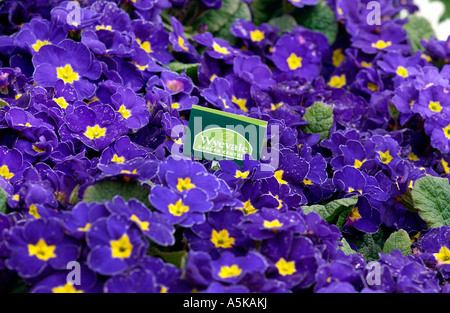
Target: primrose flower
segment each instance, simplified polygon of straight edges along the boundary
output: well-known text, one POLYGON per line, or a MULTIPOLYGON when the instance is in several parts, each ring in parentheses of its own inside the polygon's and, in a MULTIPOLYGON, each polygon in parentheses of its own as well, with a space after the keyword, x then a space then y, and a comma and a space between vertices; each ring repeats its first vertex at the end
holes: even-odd
POLYGON ((118 138, 127 133, 127 128, 126 123, 121 114, 108 105, 100 104, 89 106, 82 102, 77 102, 67 108, 66 123, 60 130, 63 137, 67 139, 78 139, 89 147, 90 147, 98 151, 104 149, 118 138))
POLYGON ((212 202, 208 201, 207 193, 197 188, 193 188, 183 192, 183 196, 166 187, 158 186, 153 186, 149 198, 154 207, 164 215, 171 224, 176 224, 185 227, 190 227, 205 221, 205 213, 211 210, 213 206, 212 202))
POLYGON ((175 242, 173 235, 175 231, 173 227, 168 223, 166 219, 156 212, 151 212, 145 205, 138 201, 133 199, 126 203, 123 198, 116 196, 112 201, 107 203, 106 206, 112 213, 125 216, 137 224, 144 234, 150 239, 160 245, 165 246, 172 246, 175 242))
POLYGON ((43 19, 33 19, 28 23, 24 24, 17 35, 16 40, 17 45, 26 49, 32 54, 36 54, 43 46, 52 44, 56 45, 66 38, 67 33, 62 28, 55 25, 47 20, 43 19))
POLYGON ((288 73, 296 77, 308 79, 312 79, 319 74, 320 68, 318 60, 314 57, 314 53, 309 50, 305 40, 301 35, 295 36, 287 34, 280 38, 274 48, 273 61, 278 69, 283 72, 288 73))
POLYGON ((253 252, 248 252, 245 256, 241 256, 235 257, 232 253, 228 252, 223 252, 219 259, 212 261, 213 275, 214 279, 218 281, 226 283, 237 284, 239 281, 245 274, 255 272, 263 272, 266 270, 267 266, 266 260, 259 253, 253 252))
POLYGON ((38 219, 30 221, 23 226, 17 226, 12 228, 4 234, 6 246, 11 252, 10 256, 5 263, 8 268, 16 271, 23 277, 30 278, 38 276, 48 269, 66 269, 67 263, 74 260, 77 260, 80 252, 80 248, 74 240, 66 236, 60 222, 53 219, 38 219))
POLYGON ((113 275, 118 274, 137 264, 144 255, 147 248, 147 242, 141 238, 141 232, 138 225, 124 216, 113 215, 109 217, 100 219, 92 225, 87 234, 87 243, 91 250, 87 258, 87 264, 89 268, 103 275, 113 275))
POLYGON ((99 78, 101 73, 100 63, 94 59, 93 55, 84 44, 75 42, 71 40, 67 39, 61 42, 57 45, 45 45, 33 56, 33 64, 35 67, 34 78, 37 84, 43 87, 55 87, 57 81, 61 80, 66 84, 72 85, 75 89, 78 95, 78 99, 92 98, 95 92, 96 87, 91 81, 99 78))

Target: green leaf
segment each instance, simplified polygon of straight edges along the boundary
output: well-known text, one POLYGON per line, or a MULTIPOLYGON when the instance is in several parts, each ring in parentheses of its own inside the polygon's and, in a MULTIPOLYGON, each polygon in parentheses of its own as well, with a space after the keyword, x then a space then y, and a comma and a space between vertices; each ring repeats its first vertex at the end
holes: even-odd
POLYGON ((240 1, 238 9, 236 11, 231 17, 228 21, 220 30, 215 33, 216 36, 224 39, 229 41, 232 44, 236 42, 236 38, 230 33, 230 28, 236 19, 241 19, 249 21, 252 19, 252 15, 249 6, 245 3, 241 1, 240 1))
POLYGON ((0 213, 2 213, 6 214, 7 212, 7 197, 8 199, 6 192, 0 186, 0 213))
POLYGON ((80 201, 79 197, 78 196, 79 191, 80 187, 80 185, 77 185, 73 190, 69 198, 69 203, 73 205, 80 201))
POLYGON ((268 23, 269 25, 274 26, 278 26, 279 28, 279 32, 280 36, 285 32, 290 32, 297 24, 296 20, 290 15, 285 15, 278 17, 272 18, 268 23))
POLYGON ((302 208, 305 214, 312 212, 316 212, 317 213, 330 224, 335 222, 340 214, 345 211, 351 210, 356 204, 358 200, 358 196, 354 196, 349 198, 344 198, 332 201, 324 205, 320 205, 304 206, 302 208))
POLYGON ((298 11, 294 12, 294 16, 298 24, 299 24, 307 28, 325 35, 329 41, 330 45, 333 44, 336 39, 338 32, 338 24, 335 20, 335 15, 334 13, 324 0, 319 0, 318 4, 314 6, 306 6, 298 11))
POLYGON ((375 261, 379 259, 379 253, 383 251, 383 247, 385 242, 385 236, 384 232, 381 228, 377 233, 373 234, 364 234, 362 238, 354 241, 355 245, 357 246, 358 250, 357 252, 363 255, 367 261, 375 261))
POLYGON ((88 203, 97 202, 111 201, 114 197, 118 195, 123 197, 127 201, 131 199, 136 199, 140 201, 149 207, 151 206, 149 202, 148 197, 150 192, 149 188, 143 187, 140 183, 136 182, 132 182, 128 183, 124 181, 103 181, 96 184, 88 187, 85 191, 83 195, 83 201, 88 203))
POLYGON ((194 26, 196 29, 199 25, 203 24, 207 25, 207 30, 216 36, 223 38, 230 41, 234 41, 236 39, 230 34, 229 29, 232 23, 237 19, 242 19, 250 21, 252 17, 250 9, 248 5, 240 0, 222 0, 222 6, 220 10, 210 10, 201 17, 194 22, 194 26))
POLYGON ((263 23, 267 22, 272 19, 281 8, 282 1, 278 0, 255 0, 251 5, 254 17, 254 23, 258 26, 263 23))
POLYGON ((0 99, 0 106, 8 106, 8 103, 3 100, 0 99))
POLYGON ((178 268, 183 268, 186 263, 186 261, 188 254, 186 251, 182 250, 183 251, 169 252, 163 252, 157 249, 153 249, 148 252, 149 255, 157 257, 161 257, 165 262, 175 265, 178 268))
POLYGON ((410 238, 408 234, 405 230, 402 229, 398 231, 393 233, 392 233, 386 241, 383 248, 383 253, 388 254, 392 251, 396 249, 400 250, 401 251, 403 255, 408 255, 412 253, 411 248, 411 242, 410 238))
POLYGON ((450 0, 430 0, 433 1, 439 1, 443 3, 445 8, 444 12, 441 17, 440 19, 440 23, 441 22, 449 18, 450 18, 450 0))
POLYGON ((197 77, 198 71, 198 69, 200 64, 198 63, 185 64, 180 62, 172 62, 167 65, 167 66, 171 71, 182 74, 186 69, 186 75, 190 77, 193 81, 197 81, 198 75, 197 77))
POLYGON ((351 248, 349 244, 345 238, 342 238, 341 243, 344 245, 337 248, 341 250, 347 255, 352 254, 354 254, 357 252, 351 248))
POLYGON ((417 180, 412 191, 412 195, 414 206, 417 209, 420 216, 427 224, 428 228, 434 228, 446 225, 450 225, 450 185, 448 179, 428 175, 417 180))
POLYGON ((425 18, 412 15, 408 17, 409 21, 408 23, 404 24, 404 29, 406 30, 411 43, 411 45, 414 51, 415 52, 419 50, 424 50, 420 42, 423 39, 430 39, 431 35, 435 36, 433 29, 429 22, 425 18))
POLYGON ((313 106, 306 109, 303 119, 310 123, 302 128, 304 132, 309 134, 314 133, 320 134, 321 140, 329 138, 330 130, 332 126, 334 121, 333 114, 333 109, 330 105, 320 102, 315 102, 313 106))

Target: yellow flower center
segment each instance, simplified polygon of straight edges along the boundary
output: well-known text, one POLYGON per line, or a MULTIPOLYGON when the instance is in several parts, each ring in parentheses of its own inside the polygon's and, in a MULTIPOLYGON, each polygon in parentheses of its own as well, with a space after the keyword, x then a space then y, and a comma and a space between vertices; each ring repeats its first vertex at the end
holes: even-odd
POLYGON ((79 80, 79 76, 77 72, 74 72, 70 64, 67 64, 63 67, 58 67, 56 68, 57 72, 57 77, 58 79, 62 79, 64 82, 65 83, 72 83, 79 80))
POLYGON ((96 28, 96 30, 105 30, 112 31, 112 26, 110 25, 98 25, 94 28, 96 28))
POLYGON ((435 112, 440 113, 442 110, 443 109, 442 106, 441 106, 439 101, 430 101, 429 105, 429 109, 433 112, 435 112))
POLYGON ((230 54, 230 53, 226 47, 223 47, 218 44, 219 43, 214 42, 213 45, 213 50, 218 53, 226 55, 230 54))
POLYGON ((450 139, 450 123, 447 127, 443 128, 444 133, 445 137, 448 137, 446 138, 450 139))
POLYGON ((390 154, 389 150, 388 150, 384 152, 380 151, 377 152, 379 153, 381 160, 381 162, 385 164, 389 164, 392 160, 393 158, 390 154))
POLYGON ((370 62, 368 62, 362 61, 361 64, 362 67, 367 68, 368 68, 372 67, 372 63, 370 62))
POLYGON ((283 177, 284 172, 283 170, 279 170, 274 173, 274 176, 277 180, 279 184, 287 184, 287 181, 283 180, 282 175, 283 177))
POLYGON ((1 176, 7 180, 10 180, 13 176, 14 178, 14 174, 9 171, 9 169, 7 165, 4 165, 0 167, 0 176, 1 176))
POLYGON ((189 211, 189 206, 184 205, 182 201, 183 200, 179 200, 174 204, 169 204, 168 208, 170 213, 175 216, 181 216, 189 211))
POLYGON ((219 273, 218 272, 218 276, 225 279, 226 278, 230 278, 239 276, 242 272, 242 268, 241 270, 238 265, 234 264, 235 265, 227 266, 222 266, 219 273))
POLYGON ((408 72, 406 68, 402 66, 398 66, 397 71, 396 69, 396 73, 399 77, 400 76, 404 78, 407 78, 409 76, 408 72))
POLYGON ((450 264, 450 251, 446 246, 442 246, 440 249, 439 253, 437 253, 433 254, 438 264, 450 264))
POLYGON ((86 232, 91 228, 91 224, 89 223, 85 223, 87 224, 83 227, 80 227, 76 229, 81 232, 86 232))
POLYGON ((124 157, 120 157, 116 154, 114 154, 113 158, 111 160, 112 162, 119 163, 123 163, 125 162, 125 158, 124 157))
POLYGON ((29 214, 37 219, 41 218, 40 214, 38 212, 37 207, 33 204, 31 204, 29 208, 29 214))
POLYGON ((250 31, 250 37, 253 42, 259 42, 265 39, 265 37, 264 32, 261 32, 260 30, 250 31))
POLYGON ((130 110, 126 109, 125 105, 121 105, 118 111, 123 117, 124 119, 128 119, 132 115, 130 110))
POLYGON ((210 241, 214 244, 216 248, 232 248, 232 247, 235 242, 235 238, 229 236, 229 232, 228 231, 224 229, 219 232, 218 232, 214 229, 213 228, 210 241))
POLYGON ((106 130, 106 128, 102 128, 98 125, 96 125, 92 127, 90 126, 88 126, 86 132, 83 134, 87 137, 92 140, 95 139, 97 139, 105 136, 106 130))
POLYGON ((248 110, 246 106, 247 102, 247 99, 239 99, 234 96, 232 98, 232 102, 238 105, 241 110, 245 112, 248 112, 248 110))
POLYGON ((332 62, 335 67, 337 67, 345 60, 345 56, 342 52, 342 49, 340 48, 333 51, 332 59, 332 62))
POLYGON ((312 181, 307 179, 304 179, 303 182, 304 185, 313 185, 312 181))
POLYGON ((281 223, 278 219, 274 219, 276 220, 270 221, 264 220, 263 224, 264 228, 270 229, 279 228, 283 226, 285 224, 281 223))
POLYGON ((41 40, 37 40, 35 44, 32 45, 32 48, 36 51, 34 52, 38 52, 42 46, 46 45, 50 45, 52 43, 46 40, 42 41, 41 40))
POLYGON ((52 245, 47 245, 44 239, 40 239, 35 245, 29 244, 28 245, 28 252, 29 256, 36 256, 38 259, 43 261, 47 261, 52 258, 56 258, 56 256, 54 252, 56 248, 56 246, 52 245))
POLYGON ((417 161, 421 160, 416 156, 418 155, 416 155, 412 152, 410 152, 408 156, 409 160, 413 161, 417 161))
POLYGON ((242 172, 238 170, 236 170, 235 178, 247 179, 246 178, 248 177, 249 173, 249 171, 242 172))
POLYGON ((178 191, 183 192, 181 191, 188 190, 189 190, 196 187, 195 184, 192 183, 190 178, 188 177, 187 177, 184 179, 178 178, 178 182, 176 187, 178 191))
POLYGON ((72 285, 68 283, 67 283, 64 285, 52 288, 52 293, 83 293, 83 291, 82 290, 78 290, 72 285))
POLYGON ((257 209, 252 206, 250 199, 244 203, 244 207, 236 208, 244 212, 245 216, 246 215, 252 214, 257 212, 257 209))
POLYGON ((183 39, 180 35, 178 38, 178 45, 185 51, 189 51, 189 49, 185 44, 185 42, 184 37, 183 39))
POLYGON ((331 77, 330 81, 326 84, 329 86, 335 88, 340 88, 346 85, 346 78, 345 74, 340 75, 342 76, 338 76, 336 75, 331 77))
POLYGON ((288 57, 287 62, 290 69, 291 70, 293 71, 298 69, 302 67, 302 57, 297 56, 295 53, 290 53, 292 54, 288 57))
POLYGON ((133 214, 129 219, 137 223, 143 231, 149 231, 149 222, 143 221, 140 220, 137 216, 133 214))
POLYGON ((361 216, 357 207, 354 207, 349 214, 349 216, 352 220, 356 220, 361 218, 361 216))
POLYGON ((285 104, 282 102, 281 102, 277 104, 271 104, 271 110, 273 111, 277 109, 283 105, 285 104))
POLYGON ((112 240, 111 239, 110 244, 112 255, 113 258, 118 258, 123 259, 128 258, 131 256, 133 249, 133 244, 131 243, 127 234, 124 234, 122 237, 117 240, 112 240))
POLYGON ((291 275, 295 273, 296 271, 295 263, 296 262, 292 261, 287 262, 284 258, 280 258, 278 262, 275 265, 276 269, 277 268, 280 275, 285 276, 291 275))
POLYGON ((361 161, 357 159, 355 159, 354 163, 354 167, 358 169, 368 160, 366 159, 365 159, 361 161))
POLYGON ((381 50, 391 46, 393 42, 389 41, 386 42, 382 40, 378 40, 376 43, 372 43, 372 47, 378 49, 380 49, 381 50))
POLYGON ((145 52, 150 53, 154 53, 154 51, 152 50, 150 42, 146 41, 143 41, 143 42, 138 38, 136 39, 137 43, 141 46, 139 47, 145 51, 145 52))
POLYGON ((61 108, 66 109, 69 104, 67 102, 64 97, 59 97, 52 100, 55 101, 61 108))

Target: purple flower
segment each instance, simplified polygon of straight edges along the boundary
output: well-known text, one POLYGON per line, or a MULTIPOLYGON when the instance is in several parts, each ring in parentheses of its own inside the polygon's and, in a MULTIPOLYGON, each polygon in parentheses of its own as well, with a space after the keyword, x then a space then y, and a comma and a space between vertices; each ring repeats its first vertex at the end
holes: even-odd
POLYGON ((73 207, 72 211, 64 214, 63 220, 65 228, 68 230, 70 235, 76 238, 83 238, 87 232, 91 229, 92 225, 98 220, 102 218, 107 217, 110 215, 104 204, 95 203, 89 204, 81 202, 73 207))
POLYGON ((218 212, 213 212, 209 213, 205 222, 201 224, 194 225, 191 229, 185 231, 185 235, 189 242, 190 249, 197 251, 204 251, 210 253, 213 251, 241 251, 244 249, 249 249, 253 243, 243 232, 239 225, 244 214, 240 210, 224 209, 218 212))
POLYGON ((158 186, 153 186, 149 198, 154 207, 164 215, 171 224, 176 224, 185 227, 190 227, 205 221, 205 213, 211 210, 213 206, 212 202, 209 201, 206 193, 200 189, 196 188, 190 189, 184 192, 182 196, 166 187, 158 186))
POLYGON ((320 71, 320 58, 315 50, 311 50, 304 36, 301 34, 294 35, 286 34, 278 40, 273 53, 273 61, 278 69, 283 72, 287 73, 293 77, 304 78, 308 80, 311 80, 318 76, 320 71))
POLYGON ((93 55, 84 44, 75 42, 71 40, 67 39, 57 45, 45 45, 33 56, 33 64, 35 67, 34 78, 37 84, 44 87, 55 87, 57 81, 61 80, 66 84, 72 85, 75 89, 78 95, 78 99, 92 98, 95 92, 96 86, 89 80, 95 80, 99 78, 101 73, 100 63, 94 59, 93 55))
POLYGON ((75 241, 66 236, 60 222, 53 219, 40 219, 30 221, 23 226, 17 226, 11 229, 4 234, 4 238, 7 248, 12 252, 6 261, 6 265, 9 269, 17 271, 22 277, 29 278, 35 277, 42 273, 47 269, 66 269, 67 263, 78 259, 80 248, 75 241))
POLYGON ((304 233, 306 230, 303 219, 296 213, 290 212, 283 213, 275 209, 262 209, 260 212, 246 216, 243 220, 241 226, 246 234, 255 240, 263 240, 272 238, 283 232, 294 231, 300 233, 304 233))
POLYGON ((141 235, 141 231, 135 223, 124 216, 113 215, 109 217, 100 219, 92 225, 87 234, 87 243, 91 250, 87 258, 87 265, 93 270, 103 275, 114 275, 120 273, 137 264, 144 255, 147 249, 147 242, 142 239, 141 235))
POLYGON ((258 253, 254 252, 250 252, 243 256, 235 256, 231 253, 226 251, 221 255, 219 259, 212 261, 213 273, 214 279, 221 282, 233 284, 237 284, 239 281, 245 274, 255 272, 263 272, 267 269, 267 264, 264 258, 258 253))
POLYGON ((127 202, 119 196, 115 196, 112 202, 107 202, 106 207, 113 213, 125 216, 131 221, 135 222, 146 236, 153 241, 162 246, 170 246, 175 243, 175 239, 173 235, 175 231, 173 227, 167 221, 164 217, 156 212, 151 212, 145 205, 138 201, 133 199, 127 202))
POLYGON ((219 182, 216 177, 208 173, 206 169, 199 163, 183 159, 177 160, 173 157, 169 157, 159 165, 158 176, 162 184, 166 185, 179 194, 185 194, 190 190, 200 190, 206 193, 208 199, 211 200, 216 198, 219 187, 219 182))
POLYGON ((74 105, 70 106, 66 109, 66 125, 61 128, 60 132, 63 138, 69 139, 74 138, 79 140, 89 147, 97 151, 102 150, 105 148, 121 136, 127 133, 126 123, 121 114, 115 111, 110 105, 100 104, 89 106, 82 102, 76 102, 74 105))
POLYGON ((188 40, 185 36, 184 33, 184 28, 182 24, 174 17, 171 17, 170 21, 173 29, 173 32, 169 34, 169 39, 172 44, 175 51, 179 52, 192 54, 198 58, 198 54, 194 47, 188 40))
POLYGON ((378 33, 375 34, 364 31, 360 31, 352 40, 353 40, 352 46, 359 48, 364 52, 370 54, 375 54, 381 51, 398 52, 402 52, 407 53, 411 50, 406 44, 406 40, 407 36, 406 31, 400 26, 394 23, 386 23, 381 26, 378 33))
POLYGON ((32 54, 39 52, 40 48, 45 45, 53 44, 56 45, 66 38, 67 34, 61 27, 56 26, 52 23, 47 20, 43 19, 32 19, 30 22, 23 25, 20 30, 16 37, 16 44, 21 47, 25 48, 29 52, 32 54))
POLYGON ((262 242, 261 253, 267 257, 269 264, 268 277, 284 282, 290 288, 294 287, 305 288, 313 284, 315 280, 315 276, 319 263, 318 253, 310 239, 302 237, 294 237, 292 232, 284 232, 271 239, 262 242))
POLYGON ((137 130, 143 127, 148 124, 150 114, 143 98, 135 94, 133 90, 129 88, 126 89, 119 87, 116 93, 111 96, 111 100, 114 107, 122 116, 125 120, 128 128, 137 130))

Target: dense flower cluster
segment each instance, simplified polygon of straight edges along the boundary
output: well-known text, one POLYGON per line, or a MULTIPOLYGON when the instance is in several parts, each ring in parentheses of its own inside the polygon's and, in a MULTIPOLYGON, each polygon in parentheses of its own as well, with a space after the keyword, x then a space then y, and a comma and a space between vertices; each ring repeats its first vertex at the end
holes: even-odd
POLYGON ((450 65, 450 44, 433 39, 422 41, 423 50, 414 51, 399 12, 418 10, 411 0, 380 0, 381 16, 377 24, 367 23, 367 0, 290 0, 273 4, 293 16, 320 5, 334 13, 338 36, 333 41, 322 33, 300 25, 282 31, 276 24, 235 17, 224 29, 214 29, 204 17, 232 6, 255 11, 259 0, 134 0, 26 1, 0 2, 2 26, 0 40, 0 291, 70 292, 450 292, 450 225, 431 229, 410 201, 416 180, 428 176, 450 178, 450 65), (271 167, 266 154, 260 161, 246 157, 241 167, 231 160, 215 162, 192 159, 181 154, 192 105, 199 105, 263 120, 278 128, 279 134, 267 133, 269 149, 278 156, 278 167, 271 167), (307 131, 306 111, 319 101, 333 109, 333 122, 327 134, 307 131), (408 253, 373 248, 380 237, 382 242, 402 229, 413 243, 408 253), (80 266, 81 284, 68 283, 69 264, 75 260, 80 266), (342 204, 327 216, 312 208, 338 202, 342 204), (371 275, 372 261, 377 261, 378 284, 366 279, 371 275))

